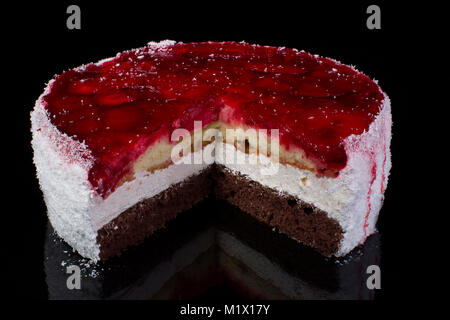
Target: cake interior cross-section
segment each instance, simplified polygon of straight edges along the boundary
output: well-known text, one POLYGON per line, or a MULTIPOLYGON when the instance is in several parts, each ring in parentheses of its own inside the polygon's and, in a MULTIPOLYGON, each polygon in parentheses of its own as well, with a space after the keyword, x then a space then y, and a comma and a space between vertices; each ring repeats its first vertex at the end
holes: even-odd
POLYGON ((81 66, 58 75, 49 82, 31 114, 34 157, 39 183, 44 195, 49 219, 56 232, 82 256, 97 261, 121 254, 127 247, 138 244, 169 221, 206 197, 215 197, 226 201, 271 227, 317 250, 325 256, 344 256, 374 233, 378 214, 381 208, 391 166, 390 144, 392 127, 390 101, 375 81, 351 67, 331 59, 292 49, 227 42, 182 43, 167 40, 120 53, 113 58, 81 66))

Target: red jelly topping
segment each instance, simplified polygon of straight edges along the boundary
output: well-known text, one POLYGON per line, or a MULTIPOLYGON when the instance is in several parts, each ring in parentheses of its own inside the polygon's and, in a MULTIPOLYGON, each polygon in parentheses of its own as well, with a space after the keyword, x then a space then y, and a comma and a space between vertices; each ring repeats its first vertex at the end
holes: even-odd
POLYGON ((165 46, 153 45, 119 54, 113 59, 97 64, 90 64, 66 72, 56 77, 50 92, 43 99, 53 124, 62 132, 79 141, 84 141, 93 154, 94 163, 89 173, 89 180, 99 193, 104 196, 113 190, 122 177, 131 170, 130 163, 142 154, 150 145, 163 136, 169 137, 174 129, 180 127, 192 130, 194 120, 202 120, 204 125, 218 119, 220 111, 225 105, 232 108, 232 120, 257 128, 279 129, 281 144, 286 148, 299 147, 316 163, 319 174, 338 173, 346 164, 347 158, 342 141, 351 134, 361 134, 367 128, 379 111, 384 97, 378 85, 363 74, 329 59, 319 57, 292 49, 257 46, 241 43, 226 42, 220 43, 209 42, 205 43, 181 43, 165 46))

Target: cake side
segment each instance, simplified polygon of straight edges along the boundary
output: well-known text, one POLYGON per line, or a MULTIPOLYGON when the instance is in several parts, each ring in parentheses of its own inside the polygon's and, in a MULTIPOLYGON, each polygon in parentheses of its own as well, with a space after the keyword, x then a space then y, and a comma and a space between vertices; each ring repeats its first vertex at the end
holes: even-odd
MULTIPOLYGON (((253 153, 246 153, 234 145, 218 141, 216 149, 216 163, 222 165, 236 175, 246 177, 251 185, 252 180, 282 196, 286 195, 291 196, 301 203, 305 203, 322 212, 338 223, 343 233, 339 245, 334 247, 329 244, 327 249, 318 249, 327 255, 343 256, 365 241, 366 237, 375 232, 375 226, 382 203, 391 164, 390 156, 391 124, 391 118, 390 99, 386 96, 379 113, 366 132, 360 135, 352 135, 345 142, 345 147, 348 154, 348 161, 346 166, 336 178, 330 177, 319 177, 309 168, 304 169, 284 163, 275 163, 269 158, 263 154, 253 153), (276 168, 275 174, 264 174, 262 167, 270 171, 276 168), (228 161, 226 160, 240 157, 241 161, 228 161)), ((245 211, 257 212, 270 215, 269 223, 275 217, 257 201, 252 206, 235 204, 245 211)), ((280 231, 304 242, 305 236, 299 234, 295 237, 290 230, 291 226, 280 227, 280 231)), ((306 243, 317 248, 321 247, 310 239, 306 243)), ((298 221, 299 227, 302 228, 302 222, 298 221)))
MULTIPOLYGON (((48 218, 56 232, 81 255, 95 261, 114 255, 105 250, 101 249, 101 245, 111 248, 112 244, 106 245, 105 237, 99 237, 99 230, 104 234, 105 226, 121 214, 141 201, 161 197, 167 189, 197 175, 208 167, 211 163, 194 163, 190 159, 202 157, 202 153, 213 153, 214 144, 200 145, 200 151, 192 152, 189 144, 189 153, 184 155, 180 160, 180 164, 173 164, 170 157, 171 153, 148 157, 133 164, 133 169, 130 176, 112 193, 105 198, 98 194, 88 180, 89 171, 92 166, 92 159, 88 148, 82 143, 61 132, 53 125, 41 97, 37 101, 31 115, 31 122, 33 157, 39 184, 44 196, 48 218), (157 166, 162 162, 163 166, 157 166)), ((178 210, 185 210, 206 196, 203 192, 198 192, 193 200, 183 206, 179 206, 178 210)), ((178 211, 173 209, 171 215, 164 218, 164 222, 170 220, 178 211)), ((168 144, 163 142, 159 144, 171 149, 177 144, 168 144)), ((43 95, 50 91, 53 80, 47 87, 43 95)), ((154 145, 149 147, 149 151, 157 149, 154 145)), ((198 137, 192 144, 201 143, 198 137)), ((116 247, 114 254, 121 252, 116 247)), ((176 195, 172 195, 172 199, 176 199, 176 195)))
POLYGON ((376 119, 371 123, 369 130, 361 135, 348 137, 345 142, 345 148, 348 155, 348 163, 337 179, 345 183, 350 192, 354 194, 353 200, 348 205, 346 211, 339 215, 339 220, 345 231, 345 236, 343 239, 337 256, 342 256, 349 252, 358 245, 364 243, 367 237, 375 232, 377 219, 384 200, 384 193, 386 189, 391 166, 391 154, 390 149, 392 120, 390 100, 388 96, 384 94, 385 98, 376 119))
MULTIPOLYGON (((31 114, 33 159, 39 184, 44 196, 48 217, 53 227, 61 238, 62 238, 82 255, 95 261, 99 260, 99 247, 96 242, 97 234, 93 227, 88 213, 91 199, 93 194, 92 188, 88 180, 88 172, 92 164, 89 152, 85 145, 60 132, 51 122, 43 104, 41 97, 37 101, 31 114)), ((53 82, 51 81, 45 90, 44 94, 50 90, 53 82)))

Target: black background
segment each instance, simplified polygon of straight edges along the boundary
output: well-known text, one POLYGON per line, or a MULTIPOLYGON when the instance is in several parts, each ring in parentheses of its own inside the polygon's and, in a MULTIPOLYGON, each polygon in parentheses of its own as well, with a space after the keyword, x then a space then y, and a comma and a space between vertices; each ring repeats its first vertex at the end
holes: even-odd
POLYGON ((7 282, 12 281, 13 297, 45 299, 47 295, 43 265, 43 246, 46 222, 45 207, 38 185, 32 160, 29 114, 49 79, 67 69, 114 55, 120 51, 145 45, 149 41, 171 39, 179 41, 233 40, 266 45, 293 47, 333 58, 352 65, 378 81, 382 88, 391 98, 394 124, 392 146, 393 167, 378 227, 382 235, 382 288, 375 297, 382 300, 402 298, 411 294, 406 287, 409 252, 404 246, 409 232, 405 222, 408 211, 403 193, 407 168, 401 160, 409 146, 407 133, 410 109, 407 64, 404 55, 413 44, 414 32, 403 22, 409 15, 404 8, 397 8, 382 2, 373 2, 381 6, 381 30, 367 30, 366 25, 366 9, 372 2, 328 4, 321 2, 263 2, 225 1, 171 3, 149 2, 145 5, 128 1, 120 3, 108 2, 95 4, 85 1, 61 2, 53 4, 13 4, 3 10, 4 51, 8 58, 3 59, 4 69, 8 72, 7 101, 2 104, 10 114, 5 122, 7 147, 17 158, 2 157, 8 161, 7 175, 13 173, 11 193, 6 201, 15 205, 3 213, 13 220, 6 219, 3 229, 8 238, 6 249, 8 273, 7 282), (72 3, 81 6, 81 30, 67 30, 66 25, 66 7, 72 3))

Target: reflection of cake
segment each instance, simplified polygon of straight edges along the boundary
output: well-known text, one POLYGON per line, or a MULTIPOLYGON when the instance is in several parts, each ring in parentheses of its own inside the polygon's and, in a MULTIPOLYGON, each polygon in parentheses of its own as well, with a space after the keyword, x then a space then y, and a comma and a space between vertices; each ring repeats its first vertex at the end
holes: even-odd
POLYGON ((343 256, 374 232, 390 168, 391 113, 389 100, 374 81, 351 68, 334 61, 291 49, 256 46, 240 43, 197 43, 185 44, 165 41, 120 54, 115 57, 68 71, 53 79, 36 104, 32 117, 34 159, 47 206, 50 221, 59 235, 82 255, 94 260, 106 259, 141 241, 178 214, 209 195, 211 191, 272 227, 328 255, 343 256), (231 140, 228 129, 238 129, 236 140, 231 140))

